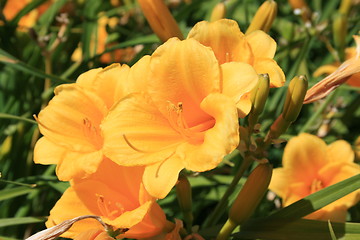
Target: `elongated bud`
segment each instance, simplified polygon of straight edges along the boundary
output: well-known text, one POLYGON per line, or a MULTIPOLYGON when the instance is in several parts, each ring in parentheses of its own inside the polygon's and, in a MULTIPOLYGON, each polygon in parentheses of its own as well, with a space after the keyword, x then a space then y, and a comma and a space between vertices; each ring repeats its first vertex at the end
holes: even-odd
POLYGON ((302 76, 297 76, 292 79, 289 85, 287 92, 287 94, 282 114, 284 119, 290 122, 291 122, 295 121, 299 114, 303 104, 304 97, 305 97, 308 86, 308 82, 305 76, 301 75, 302 76))
POLYGON ((193 216, 192 213, 192 191, 191 186, 186 176, 182 174, 180 174, 176 186, 176 190, 178 201, 180 208, 183 213, 184 217, 184 221, 186 224, 187 229, 192 227, 193 216))
POLYGON ((164 0, 138 0, 142 10, 152 29, 155 33, 160 39, 160 40, 164 42, 173 37, 177 37, 180 39, 184 39, 182 34, 177 23, 171 14, 169 10, 163 1, 164 0))
POLYGON ((217 4, 212 11, 210 19, 210 22, 212 22, 225 18, 226 12, 226 7, 224 2, 221 2, 217 4))
POLYGON ((333 29, 333 36, 334 42, 336 49, 337 50, 341 61, 343 61, 344 60, 345 52, 347 29, 348 22, 347 15, 339 12, 340 13, 335 14, 332 27, 333 29))
POLYGON ((251 23, 246 32, 246 34, 248 34, 256 30, 262 30, 267 33, 270 29, 273 22, 276 17, 277 13, 277 3, 273 0, 266 0, 259 8, 256 13, 251 22, 251 23))
POLYGON ((340 5, 339 12, 343 14, 346 14, 346 16, 349 12, 353 3, 353 0, 342 0, 340 5))
POLYGON ((252 103, 252 107, 251 111, 249 115, 249 125, 253 127, 257 122, 259 116, 262 112, 264 108, 266 101, 268 97, 270 86, 270 82, 269 75, 267 74, 260 74, 259 76, 259 80, 257 86, 254 90, 252 90, 250 98, 252 103))
POLYGON ((219 240, 224 240, 229 239, 229 237, 237 225, 243 224, 251 216, 263 197, 267 190, 271 179, 272 173, 272 166, 268 163, 261 163, 252 171, 238 195, 233 204, 231 208, 229 213, 229 217, 227 221, 221 230, 216 239, 219 240))
POLYGON ((245 222, 252 214, 260 202, 267 190, 271 179, 272 173, 272 168, 271 164, 267 163, 263 163, 258 165, 251 173, 245 183, 243 187, 239 193, 230 210, 229 214, 229 218, 234 222, 239 225, 245 222))
POLYGON ((290 83, 288 88, 285 102, 282 114, 281 114, 271 126, 269 131, 266 137, 266 141, 272 139, 276 139, 282 134, 286 132, 286 131, 293 121, 295 121, 299 114, 302 107, 305 96, 307 90, 308 84, 307 80, 305 76, 299 76, 293 78, 290 83))

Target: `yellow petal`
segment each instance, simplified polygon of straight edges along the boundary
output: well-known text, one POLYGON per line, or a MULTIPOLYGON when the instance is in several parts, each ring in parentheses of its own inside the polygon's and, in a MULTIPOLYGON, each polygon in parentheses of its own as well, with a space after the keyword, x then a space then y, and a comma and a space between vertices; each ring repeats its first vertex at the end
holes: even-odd
MULTIPOLYGON (((247 98, 243 98, 241 104, 240 101, 245 94, 250 92, 256 85, 258 81, 258 76, 256 72, 252 66, 248 64, 239 62, 232 62, 230 63, 226 63, 221 65, 222 74, 223 78, 223 86, 222 93, 232 98, 237 105, 240 109, 239 112, 247 111, 249 104, 251 104, 250 99, 247 98), (240 106, 244 103, 244 107, 240 106), (248 99, 248 101, 244 100, 248 99)), ((244 113, 247 114, 248 112, 244 113)))
POLYGON ((283 168, 276 168, 275 170, 274 168, 269 188, 270 190, 274 192, 279 196, 281 197, 285 197, 286 195, 287 189, 289 185, 289 181, 291 181, 291 175, 283 168))
POLYGON ((235 104, 230 98, 222 94, 214 93, 205 98, 201 104, 202 111, 204 111, 215 119, 215 125, 205 132, 204 140, 200 145, 196 145, 188 143, 179 146, 177 149, 176 155, 178 155, 184 160, 185 168, 194 171, 201 171, 199 172, 210 170, 216 167, 222 160, 224 156, 232 152, 239 144, 239 131, 237 111, 235 104))
POLYGON ((185 167, 182 160, 177 155, 170 157, 162 162, 156 163, 152 165, 146 166, 143 177, 143 182, 146 189, 152 196, 160 199, 165 198, 177 181, 179 172, 185 167))
POLYGON ((209 116, 202 112, 199 106, 201 102, 209 93, 220 91, 220 71, 218 63, 211 49, 205 47, 193 39, 181 41, 174 38, 168 41, 157 49, 152 56, 150 64, 151 72, 148 84, 148 91, 155 104, 164 115, 168 116, 168 110, 169 102, 178 106, 180 102, 185 110, 183 113, 185 120, 190 127, 202 122, 209 116))
POLYGON ((253 57, 250 46, 247 42, 236 21, 227 19, 223 19, 213 22, 209 22, 203 21, 196 24, 188 34, 188 39, 191 38, 195 39, 204 45, 210 47, 214 51, 215 55, 221 65, 222 63, 235 61, 238 62, 243 62, 252 63, 253 57))
POLYGON ((56 174, 60 180, 64 181, 68 181, 76 177, 81 178, 87 177, 89 175, 95 172, 103 159, 103 155, 102 151, 84 152, 79 152, 71 151, 67 150, 60 158, 56 170, 56 174))
POLYGON ((243 118, 247 116, 251 110, 252 106, 252 103, 250 97, 250 93, 248 93, 243 95, 238 103, 237 102, 238 116, 239 118, 243 118))
POLYGON ((151 164, 164 160, 174 153, 176 145, 183 141, 180 135, 170 126, 168 121, 158 110, 154 105, 149 96, 140 93, 130 95, 118 103, 110 112, 102 124, 102 128, 104 136, 104 153, 111 159, 121 165, 130 166, 151 164))
MULTIPOLYGON (((50 212, 50 215, 47 222, 46 221, 46 226, 49 228, 58 224, 66 220, 74 218, 80 216, 92 214, 83 204, 78 197, 74 189, 70 187, 70 188, 65 191, 60 199, 55 205, 50 212)), ((73 238, 80 233, 88 230, 89 229, 98 229, 102 230, 103 226, 95 219, 85 219, 75 223, 71 228, 62 235, 62 237, 73 238)))
POLYGON ((354 152, 352 149, 351 145, 347 142, 343 140, 338 140, 327 146, 327 157, 329 162, 332 163, 339 162, 343 162, 352 163, 354 160, 354 152))
POLYGON ((324 141, 317 137, 313 135, 303 133, 298 136, 291 139, 287 144, 284 151, 283 158, 283 167, 289 170, 296 181, 303 182, 310 186, 312 183, 313 179, 316 179, 317 173, 321 168, 327 164, 326 153, 327 146, 324 141))
POLYGON ((107 109, 104 103, 95 93, 81 88, 75 84, 67 84, 59 86, 55 90, 56 96, 50 101, 48 106, 38 114, 38 119, 40 132, 49 139, 49 140, 74 151, 83 152, 90 152, 99 150, 102 146, 102 139, 99 126, 107 111, 107 109))
POLYGON ((34 149, 34 162, 38 164, 58 164, 59 162, 63 157, 66 151, 66 149, 62 147, 61 147, 47 139, 46 137, 41 137, 36 143, 34 149))
POLYGON ((275 41, 267 34, 260 30, 258 30, 246 35, 246 39, 250 45, 255 58, 268 58, 272 59, 275 55, 277 45, 275 41))
POLYGON ((324 65, 322 66, 317 69, 316 70, 313 74, 314 77, 318 77, 324 74, 328 74, 327 75, 332 73, 339 67, 335 65, 324 65))
POLYGON ((258 74, 262 74, 266 73, 269 74, 270 80, 270 87, 280 87, 284 85, 285 81, 285 76, 283 71, 282 70, 274 60, 269 58, 256 58, 253 66, 258 74))

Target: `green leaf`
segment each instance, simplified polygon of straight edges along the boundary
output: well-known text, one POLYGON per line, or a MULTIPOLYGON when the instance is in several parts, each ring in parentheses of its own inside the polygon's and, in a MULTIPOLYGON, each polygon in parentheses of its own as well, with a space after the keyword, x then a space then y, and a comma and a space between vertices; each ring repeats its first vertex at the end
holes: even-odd
MULTIPOLYGON (((28 224, 33 223, 44 222, 48 219, 45 217, 20 217, 18 218, 4 218, 0 219, 0 227, 12 226, 15 225, 28 224)), ((0 239, 2 239, 1 237, 0 239)))
POLYGON ((55 81, 63 83, 66 82, 74 82, 67 79, 63 79, 55 75, 50 74, 46 74, 46 73, 27 64, 17 59, 2 49, 0 49, 0 63, 2 63, 20 71, 45 79, 46 78, 48 78, 55 81))
MULTIPOLYGON (((234 234, 234 239, 255 239, 259 238, 263 239, 267 239, 288 240, 290 235, 292 240, 315 239, 327 239, 331 240, 331 236, 329 232, 329 226, 327 221, 320 221, 303 219, 299 219, 295 221, 290 221, 286 219, 279 219, 275 221, 268 219, 264 220, 258 220, 250 221, 245 225, 240 228, 240 232, 234 234)), ((360 239, 360 223, 332 223, 332 225, 336 239, 343 237, 347 240, 353 240, 360 239)))
POLYGON ((36 191, 36 189, 23 186, 19 186, 21 187, 9 188, 11 189, 5 189, 0 191, 0 201, 13 198, 19 196, 30 193, 34 191, 36 191))
POLYGON ((3 240, 19 240, 21 239, 7 237, 5 236, 0 236, 0 239, 3 240))
POLYGON ((288 221, 295 220, 305 216, 331 203, 352 192, 356 190, 360 189, 360 174, 359 174, 340 182, 323 189, 308 196, 296 202, 269 216, 272 220, 279 219, 288 219, 288 221))

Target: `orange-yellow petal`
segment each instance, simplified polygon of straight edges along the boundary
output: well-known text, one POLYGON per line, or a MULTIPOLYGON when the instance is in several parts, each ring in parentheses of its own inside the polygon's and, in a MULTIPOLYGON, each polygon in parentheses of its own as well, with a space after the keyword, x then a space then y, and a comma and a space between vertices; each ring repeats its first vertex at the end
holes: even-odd
POLYGON ((313 74, 314 77, 318 77, 324 74, 328 74, 327 75, 332 73, 339 67, 336 65, 324 65, 322 66, 317 69, 316 70, 313 74))
POLYGON ((260 30, 256 30, 256 31, 250 33, 245 36, 247 40, 251 47, 252 53, 253 53, 255 58, 268 58, 272 59, 275 55, 277 45, 275 41, 267 34, 264 32, 260 30))
POLYGON ((91 229, 77 235, 74 239, 75 240, 113 240, 113 238, 109 236, 105 230, 95 229, 91 229))
MULTIPOLYGON (((57 225, 66 220, 74 218, 80 216, 92 214, 80 200, 73 188, 70 188, 66 190, 50 212, 50 215, 46 224, 47 228, 57 225)), ((103 226, 95 219, 85 219, 75 223, 71 228, 62 235, 62 237, 74 238, 78 234, 81 232, 85 232, 89 229, 98 229, 102 230, 103 226)))
POLYGON ((63 157, 66 151, 66 149, 55 144, 45 137, 41 137, 36 143, 34 149, 34 162, 37 164, 58 164, 63 157))
POLYGON ((184 160, 185 168, 194 171, 201 171, 199 172, 210 170, 216 167, 222 160, 224 156, 232 152, 239 144, 239 135, 238 118, 236 106, 231 98, 219 93, 214 93, 206 97, 201 104, 201 109, 215 119, 215 125, 204 132, 204 141, 200 144, 193 144, 187 143, 179 146, 176 153, 178 155, 184 160))
POLYGON ((176 183, 178 176, 179 172, 184 168, 184 164, 181 158, 176 155, 174 155, 165 160, 161 162, 146 166, 143 177, 143 182, 145 187, 149 194, 157 198, 161 199, 165 197, 176 183))
POLYGON ((289 170, 296 181, 302 181, 306 183, 311 185, 312 180, 316 178, 317 173, 323 166, 327 164, 326 153, 327 146, 324 141, 317 137, 313 135, 303 133, 298 136, 291 139, 287 144, 284 151, 283 158, 283 167, 289 170))
POLYGON ((269 189, 277 194, 277 195, 282 197, 286 195, 287 190, 290 183, 288 183, 292 180, 291 176, 292 177, 284 168, 276 168, 275 170, 274 168, 269 188, 269 189))
POLYGON ((212 50, 202 45, 194 39, 189 39, 181 41, 173 37, 156 50, 152 55, 150 65, 151 72, 148 84, 148 91, 155 104, 163 115, 168 117, 168 110, 169 103, 176 105, 181 103, 184 110, 183 115, 189 127, 193 126, 204 121, 209 116, 202 112, 199 106, 201 102, 209 93, 220 91, 220 68, 212 50))
POLYGON ((253 66, 258 74, 265 74, 265 73, 269 74, 270 80, 270 87, 280 87, 284 85, 285 81, 285 76, 283 71, 282 70, 274 60, 269 58, 256 58, 253 66))
POLYGON ((351 145, 347 142, 343 140, 338 140, 327 146, 327 156, 329 163, 341 162, 348 163, 352 163, 354 160, 354 152, 352 149, 351 145))
POLYGON ((191 38, 195 39, 204 45, 210 47, 214 51, 215 55, 221 65, 222 63, 235 61, 236 62, 243 62, 252 63, 253 57, 250 47, 245 38, 238 25, 235 21, 227 19, 223 19, 213 22, 209 22, 203 21, 196 24, 189 33, 187 39, 191 38))
POLYGON ((64 84, 66 85, 61 85, 55 89, 55 97, 50 101, 48 106, 38 114, 38 119, 40 132, 48 138, 49 140, 74 151, 85 152, 90 152, 99 150, 102 146, 102 139, 99 127, 100 124, 107 112, 107 108, 101 98, 91 91, 86 90, 81 88, 75 84, 64 84))
POLYGON ((251 109, 251 102, 248 95, 246 98, 245 95, 251 91, 256 85, 258 81, 258 76, 256 72, 252 66, 248 64, 239 62, 232 62, 228 63, 221 64, 222 75, 223 79, 223 84, 222 93, 228 96, 233 99, 237 106, 241 117, 245 117, 251 109))
POLYGON ((130 95, 121 101, 111 110, 106 118, 103 122, 101 127, 104 135, 104 153, 111 159, 121 165, 130 166, 152 164, 164 160, 174 153, 176 145, 183 140, 180 135, 170 126, 168 121, 159 111, 154 105, 149 96, 139 93, 130 95))

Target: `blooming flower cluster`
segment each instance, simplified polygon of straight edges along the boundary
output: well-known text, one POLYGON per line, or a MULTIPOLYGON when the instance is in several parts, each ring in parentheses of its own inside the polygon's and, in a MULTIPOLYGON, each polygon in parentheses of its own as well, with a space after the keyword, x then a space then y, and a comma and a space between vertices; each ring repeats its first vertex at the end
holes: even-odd
MULTIPOLYGON (((258 83, 258 74, 268 73, 271 80, 271 86, 276 87, 282 86, 285 80, 284 73, 273 59, 276 48, 276 42, 263 31, 255 31, 245 36, 234 21, 224 19, 212 23, 200 22, 190 32, 186 40, 171 38, 161 46, 150 56, 145 56, 130 68, 126 65, 114 64, 108 67, 91 70, 81 75, 75 83, 60 85, 55 90, 55 96, 36 118, 43 136, 35 145, 34 162, 42 164, 57 164, 56 174, 60 180, 70 181, 71 186, 63 195, 51 212, 46 225, 50 227, 68 219, 83 215, 93 215, 100 216, 102 221, 116 230, 122 230, 122 237, 133 238, 176 239, 179 229, 167 220, 156 199, 166 197, 177 181, 179 172, 184 168, 192 171, 201 172, 213 169, 222 161, 223 157, 233 151, 240 142, 238 118, 246 116, 251 108, 249 93, 258 83)), ((103 226, 92 219, 76 223, 62 236, 80 239, 83 234, 99 235, 103 226)))

